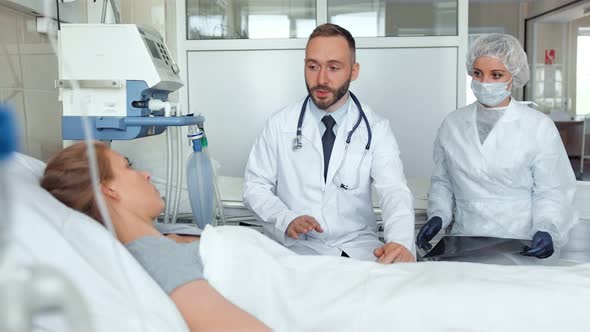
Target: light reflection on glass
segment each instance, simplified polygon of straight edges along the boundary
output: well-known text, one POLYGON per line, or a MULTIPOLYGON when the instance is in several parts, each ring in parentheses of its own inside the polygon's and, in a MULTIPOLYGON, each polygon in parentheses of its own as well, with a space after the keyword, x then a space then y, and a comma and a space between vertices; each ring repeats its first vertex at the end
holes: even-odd
POLYGON ((269 1, 259 0, 242 1, 238 0, 186 0, 187 12, 187 33, 188 39, 251 39, 278 38, 307 38, 316 25, 316 0, 269 1))
POLYGON ((396 0, 362 0, 358 1, 340 0, 328 0, 328 17, 330 22, 343 26, 347 29, 356 37, 420 36, 438 36, 457 35, 458 7, 457 1, 445 0, 418 1, 396 0))

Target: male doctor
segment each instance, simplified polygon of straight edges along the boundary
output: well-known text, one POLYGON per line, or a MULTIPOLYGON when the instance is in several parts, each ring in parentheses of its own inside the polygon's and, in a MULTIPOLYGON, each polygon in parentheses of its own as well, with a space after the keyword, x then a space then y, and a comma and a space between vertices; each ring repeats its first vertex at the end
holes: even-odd
POLYGON ((387 120, 362 104, 365 120, 348 89, 350 84, 359 74, 359 65, 356 61, 354 37, 345 29, 333 24, 323 24, 314 30, 308 40, 305 59, 305 79, 310 98, 302 99, 272 115, 252 148, 246 168, 244 182, 244 202, 263 222, 265 233, 292 250, 300 254, 341 256, 387 263, 414 261, 414 217, 411 194, 407 186, 397 144, 387 120), (384 222, 385 244, 378 239, 376 220, 373 212, 371 184, 377 190, 384 222), (348 135, 351 143, 345 147, 348 135))

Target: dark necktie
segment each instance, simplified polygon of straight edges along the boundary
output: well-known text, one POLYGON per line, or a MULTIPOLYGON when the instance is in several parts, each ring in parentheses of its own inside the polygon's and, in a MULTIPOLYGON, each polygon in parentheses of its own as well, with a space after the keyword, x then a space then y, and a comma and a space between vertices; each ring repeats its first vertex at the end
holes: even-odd
POLYGON ((330 158, 334 143, 335 139, 335 135, 333 131, 333 127, 335 126, 336 122, 332 116, 328 115, 323 117, 321 121, 325 124, 326 129, 322 137, 323 152, 324 158, 324 179, 326 183, 328 169, 330 158))

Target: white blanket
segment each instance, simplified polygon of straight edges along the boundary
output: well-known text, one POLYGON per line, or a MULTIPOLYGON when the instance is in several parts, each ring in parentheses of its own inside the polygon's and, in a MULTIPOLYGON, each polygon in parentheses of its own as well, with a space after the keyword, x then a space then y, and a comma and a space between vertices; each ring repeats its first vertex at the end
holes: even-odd
POLYGON ((254 231, 236 227, 227 226, 218 228, 206 227, 202 238, 201 253, 205 268, 205 276, 216 289, 231 301, 252 314, 277 331, 520 331, 586 331, 590 329, 590 264, 568 267, 506 266, 465 263, 438 262, 385 265, 336 257, 298 256, 254 231))

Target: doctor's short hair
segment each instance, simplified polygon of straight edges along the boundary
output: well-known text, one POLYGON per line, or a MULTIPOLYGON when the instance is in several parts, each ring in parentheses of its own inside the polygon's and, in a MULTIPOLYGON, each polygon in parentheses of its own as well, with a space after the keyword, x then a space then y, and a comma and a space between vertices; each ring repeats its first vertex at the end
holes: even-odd
POLYGON ((338 25, 330 23, 326 23, 318 26, 313 30, 308 39, 308 44, 313 38, 320 37, 331 37, 340 36, 344 38, 347 42, 353 58, 353 63, 357 62, 356 61, 356 46, 355 39, 349 31, 342 27, 338 25))
MULTIPOLYGON (((54 155, 48 162, 41 181, 41 186, 61 202, 71 208, 87 215, 104 225, 103 221, 96 202, 93 190, 86 145, 83 141, 68 147, 54 155)), ((113 179, 114 175, 109 160, 106 155, 109 147, 103 143, 95 142, 94 145, 98 167, 98 175, 100 183, 113 179)))

